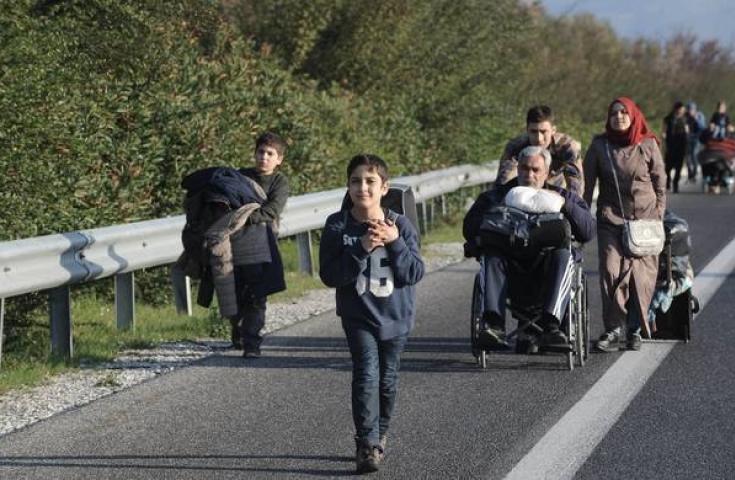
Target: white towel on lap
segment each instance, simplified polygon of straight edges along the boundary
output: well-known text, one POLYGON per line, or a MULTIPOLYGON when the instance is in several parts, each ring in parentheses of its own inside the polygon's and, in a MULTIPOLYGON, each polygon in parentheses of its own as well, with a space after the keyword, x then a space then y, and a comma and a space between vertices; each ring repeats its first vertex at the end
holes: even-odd
POLYGON ((505 199, 506 206, 516 208, 528 213, 555 213, 560 212, 564 202, 564 198, 557 193, 552 191, 543 189, 539 190, 531 187, 521 186, 516 186, 507 193, 505 199))

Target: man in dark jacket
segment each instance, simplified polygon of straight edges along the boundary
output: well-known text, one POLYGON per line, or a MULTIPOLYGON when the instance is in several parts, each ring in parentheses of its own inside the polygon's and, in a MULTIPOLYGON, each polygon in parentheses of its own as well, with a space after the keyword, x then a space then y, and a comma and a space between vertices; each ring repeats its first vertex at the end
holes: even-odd
MULTIPOLYGON (((485 276, 483 317, 487 328, 480 339, 491 346, 505 346, 505 311, 507 296, 515 297, 516 292, 541 292, 542 316, 538 324, 545 330, 540 340, 543 345, 568 346, 567 336, 559 329, 569 304, 571 279, 575 262, 581 258, 581 252, 559 247, 544 252, 542 261, 510 258, 508 254, 496 249, 489 249, 484 252, 485 276)), ((505 184, 496 186, 481 194, 465 216, 463 227, 463 233, 466 240, 475 245, 485 213, 492 207, 504 205, 508 194, 514 187, 530 187, 538 191, 542 190, 547 198, 553 199, 570 225, 572 234, 576 241, 584 243, 594 238, 596 232, 595 221, 586 203, 580 196, 566 189, 547 183, 552 157, 547 149, 537 146, 528 146, 518 154, 518 177, 505 184)))

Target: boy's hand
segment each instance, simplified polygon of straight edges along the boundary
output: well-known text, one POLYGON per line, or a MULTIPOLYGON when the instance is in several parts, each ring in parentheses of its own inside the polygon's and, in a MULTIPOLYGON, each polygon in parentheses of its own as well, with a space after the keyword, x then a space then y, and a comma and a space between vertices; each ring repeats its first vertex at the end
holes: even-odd
POLYGON ((391 243, 397 239, 399 235, 397 227, 392 221, 386 220, 372 220, 368 222, 369 226, 368 233, 373 232, 380 240, 383 244, 387 244, 391 243))
POLYGON ((379 247, 384 246, 384 242, 381 240, 380 235, 371 228, 369 228, 367 232, 361 237, 361 242, 363 247, 366 252, 372 252, 375 248, 379 247))

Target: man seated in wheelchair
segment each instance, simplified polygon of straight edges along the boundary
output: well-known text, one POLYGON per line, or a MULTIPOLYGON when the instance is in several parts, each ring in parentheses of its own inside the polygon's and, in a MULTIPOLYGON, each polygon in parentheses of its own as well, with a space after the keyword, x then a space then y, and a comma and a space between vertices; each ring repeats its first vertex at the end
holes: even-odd
POLYGON ((582 198, 569 190, 546 183, 551 162, 550 152, 543 147, 529 146, 519 153, 517 178, 503 185, 495 186, 480 195, 464 218, 463 233, 472 256, 481 256, 484 269, 479 278, 484 278, 483 319, 486 330, 480 333, 481 342, 489 347, 507 347, 505 332, 505 308, 509 297, 513 307, 531 309, 529 298, 534 296, 540 308, 540 317, 535 324, 543 330, 539 340, 542 346, 569 346, 568 338, 560 328, 568 306, 576 262, 581 261, 581 250, 572 246, 572 240, 584 243, 595 237, 596 225, 588 205, 582 198))

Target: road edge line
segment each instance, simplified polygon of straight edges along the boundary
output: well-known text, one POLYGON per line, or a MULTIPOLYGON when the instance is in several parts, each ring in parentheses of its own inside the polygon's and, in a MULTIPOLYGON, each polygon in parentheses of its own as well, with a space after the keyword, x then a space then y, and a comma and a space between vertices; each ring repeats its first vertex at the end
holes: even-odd
MULTIPOLYGON (((518 463, 506 476, 504 480, 525 480, 531 478, 543 478, 548 480, 572 478, 623 413, 661 363, 673 349, 675 343, 647 343, 640 352, 625 352, 592 387, 541 439, 518 463)), ((699 299, 700 309, 704 308, 727 278, 735 271, 735 239, 733 239, 707 265, 696 277, 691 291, 699 299)))

